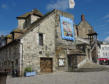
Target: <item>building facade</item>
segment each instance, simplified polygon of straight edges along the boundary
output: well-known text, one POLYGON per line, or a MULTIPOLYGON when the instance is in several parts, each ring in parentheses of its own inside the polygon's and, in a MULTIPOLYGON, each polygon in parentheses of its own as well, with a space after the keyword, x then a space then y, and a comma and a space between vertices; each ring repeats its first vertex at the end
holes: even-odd
POLYGON ((99 64, 109 64, 109 43, 104 43, 100 44, 100 46, 98 48, 98 52, 99 50, 98 54, 98 58, 99 64))
MULTIPOLYGON (((93 28, 88 24, 88 23, 85 19, 84 15, 82 15, 82 19, 80 24, 76 26, 73 24, 74 18, 71 14, 63 12, 58 10, 54 10, 44 15, 39 12, 41 11, 36 10, 32 10, 32 11, 18 17, 17 16, 18 22, 18 28, 17 28, 10 33, 10 34, 6 36, 6 45, 0 48, 0 69, 3 70, 7 70, 11 72, 11 71, 16 69, 19 73, 19 75, 22 75, 24 72, 26 67, 30 67, 34 70, 38 72, 43 72, 68 71, 72 71, 75 69, 80 67, 87 59, 92 58, 90 53, 91 51, 90 45, 91 42, 89 36, 88 38, 88 34, 90 34, 90 30, 93 34, 94 32, 93 28)), ((93 35, 90 36, 93 37, 93 35)), ((93 39, 95 38, 90 38, 93 39)))

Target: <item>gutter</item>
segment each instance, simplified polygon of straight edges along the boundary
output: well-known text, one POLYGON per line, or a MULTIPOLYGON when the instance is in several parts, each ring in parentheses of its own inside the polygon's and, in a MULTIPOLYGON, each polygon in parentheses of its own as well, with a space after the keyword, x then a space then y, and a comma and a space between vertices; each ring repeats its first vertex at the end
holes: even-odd
POLYGON ((22 76, 23 74, 23 42, 22 44, 20 39, 18 39, 18 41, 20 44, 20 71, 19 75, 22 76))

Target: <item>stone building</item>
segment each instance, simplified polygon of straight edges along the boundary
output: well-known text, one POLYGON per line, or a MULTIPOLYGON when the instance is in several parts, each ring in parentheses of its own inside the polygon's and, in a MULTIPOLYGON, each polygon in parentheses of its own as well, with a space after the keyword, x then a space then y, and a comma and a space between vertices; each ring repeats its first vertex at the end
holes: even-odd
POLYGON ((94 30, 92 26, 85 20, 85 17, 82 13, 81 18, 81 22, 77 25, 75 27, 76 32, 75 35, 77 45, 79 48, 83 48, 87 50, 86 51, 88 58, 89 59, 94 62, 96 63, 97 61, 98 56, 97 53, 97 42, 98 44, 97 39, 97 34, 94 30))
POLYGON ((90 32, 93 33, 95 33, 94 32, 93 28, 89 25, 85 19, 84 15, 81 16, 82 20, 80 24, 78 25, 73 24, 74 18, 71 14, 57 10, 53 10, 50 12, 44 15, 37 10, 32 10, 32 11, 18 17, 17 16, 18 22, 18 28, 17 28, 10 33, 10 34, 6 36, 6 45, 0 48, 0 69, 3 70, 7 70, 11 72, 11 71, 15 69, 19 72, 19 76, 23 74, 26 67, 32 67, 32 69, 38 72, 46 72, 65 71, 72 71, 76 68, 78 68, 87 60, 91 57, 90 51, 91 49, 90 47, 91 39, 93 39, 94 35, 91 35, 90 37, 90 32))

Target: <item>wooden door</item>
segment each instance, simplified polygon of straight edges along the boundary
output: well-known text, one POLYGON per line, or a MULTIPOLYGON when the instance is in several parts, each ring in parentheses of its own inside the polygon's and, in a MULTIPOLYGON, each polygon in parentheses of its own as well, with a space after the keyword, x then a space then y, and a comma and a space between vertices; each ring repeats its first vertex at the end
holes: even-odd
POLYGON ((52 72, 52 65, 53 67, 52 62, 52 58, 40 58, 40 68, 41 70, 39 71, 44 72, 52 72))

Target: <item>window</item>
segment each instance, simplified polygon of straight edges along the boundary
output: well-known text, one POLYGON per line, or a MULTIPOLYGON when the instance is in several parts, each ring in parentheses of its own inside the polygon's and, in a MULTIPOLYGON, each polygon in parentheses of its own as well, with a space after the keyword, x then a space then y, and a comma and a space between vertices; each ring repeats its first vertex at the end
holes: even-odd
POLYGON ((41 33, 39 33, 39 45, 43 46, 43 34, 41 33))

